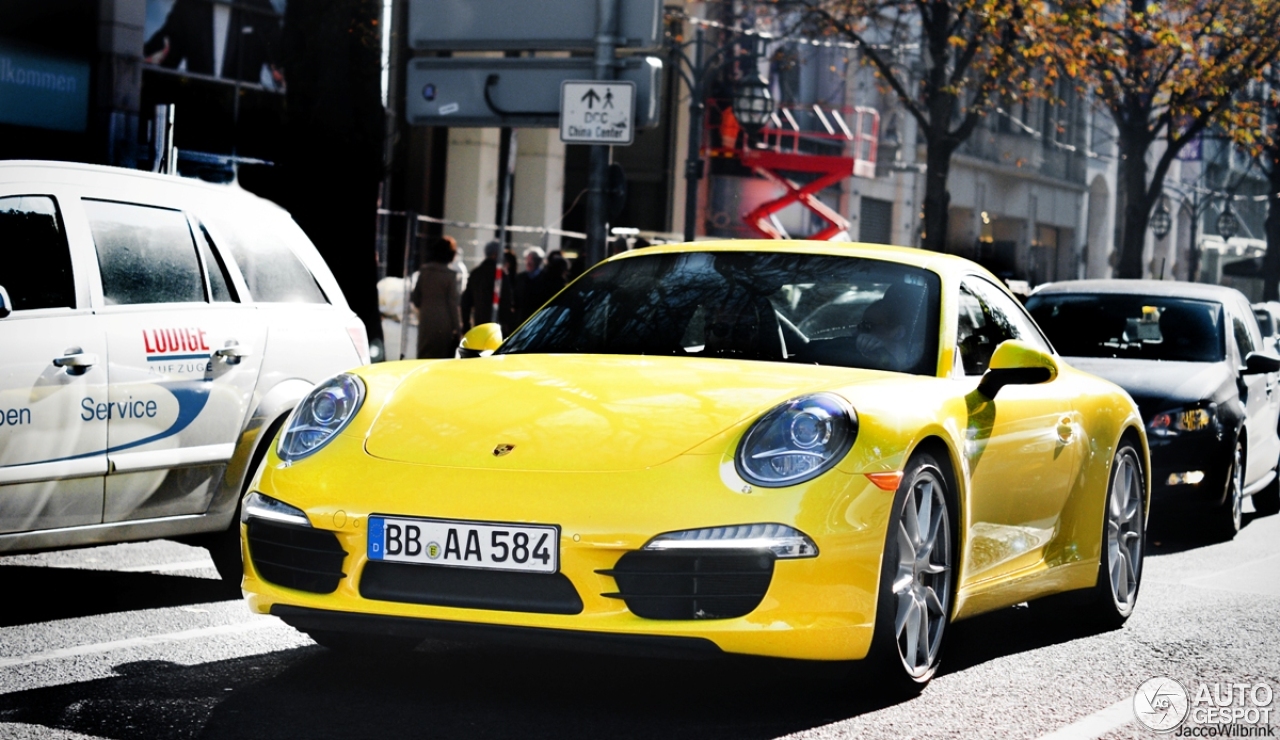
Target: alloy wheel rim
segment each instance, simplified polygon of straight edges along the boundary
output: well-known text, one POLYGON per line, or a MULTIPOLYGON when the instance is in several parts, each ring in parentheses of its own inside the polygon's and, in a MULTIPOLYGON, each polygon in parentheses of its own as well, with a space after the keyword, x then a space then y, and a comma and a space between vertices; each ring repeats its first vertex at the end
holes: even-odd
POLYGON ((1113 479, 1107 509, 1107 539, 1109 572, 1112 595, 1116 606, 1122 614, 1128 614, 1132 609, 1137 595, 1142 563, 1142 540, 1143 524, 1141 514, 1142 485, 1136 462, 1131 454, 1124 454, 1118 459, 1113 479))
POLYGON ((904 501, 897 528, 898 564, 892 587, 897 606, 894 627, 899 655, 906 670, 915 679, 925 678, 936 662, 949 608, 952 574, 949 519, 941 479, 934 471, 925 469, 914 481, 904 501))

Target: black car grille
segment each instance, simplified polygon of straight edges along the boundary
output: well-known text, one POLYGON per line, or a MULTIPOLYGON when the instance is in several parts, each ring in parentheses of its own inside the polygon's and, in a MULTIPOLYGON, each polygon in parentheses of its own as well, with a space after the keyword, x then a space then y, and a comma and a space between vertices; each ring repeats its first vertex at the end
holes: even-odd
POLYGON ((365 565, 359 584, 360 595, 368 599, 439 606, 555 614, 580 614, 584 603, 568 578, 561 573, 548 574, 485 570, 402 563, 371 561, 365 565))
POLYGON ((620 592, 602 594, 607 597, 624 600, 629 610, 641 618, 667 620, 729 619, 746 615, 760 604, 771 582, 776 557, 769 551, 752 550, 729 553, 722 551, 636 551, 625 554, 611 570, 597 571, 615 579, 620 592))
POLYGON ((257 572, 264 580, 283 587, 317 593, 333 593, 344 576, 342 565, 347 554, 341 547, 335 534, 329 531, 283 524, 252 518, 247 523, 247 540, 249 555, 257 572))

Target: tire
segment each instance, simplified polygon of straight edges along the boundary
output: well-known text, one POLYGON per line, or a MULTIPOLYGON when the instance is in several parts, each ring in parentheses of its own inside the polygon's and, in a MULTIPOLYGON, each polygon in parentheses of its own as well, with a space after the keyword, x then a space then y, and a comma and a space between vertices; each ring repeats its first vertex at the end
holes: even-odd
POLYGON ((241 550, 239 508, 228 530, 208 535, 203 545, 209 552, 219 575, 226 584, 237 588, 241 585, 244 574, 241 550))
POLYGON ((1244 480, 1245 461, 1244 454, 1244 440, 1242 435, 1238 435, 1235 442, 1232 459, 1229 466, 1225 484, 1224 499, 1211 513, 1211 534, 1214 539, 1225 541, 1233 539, 1243 526, 1244 480))
POLYGON ((1277 470, 1278 476, 1264 489, 1254 494, 1253 501, 1257 514, 1261 516, 1269 516, 1280 512, 1280 470, 1277 470))
POLYGON ((954 593, 955 561, 954 510, 946 476, 935 458, 926 453, 917 453, 910 461, 894 498, 882 561, 873 639, 866 661, 867 677, 893 694, 917 694, 937 672, 954 593))
POLYGON ((388 635, 381 635, 321 630, 306 630, 306 634, 318 644, 332 651, 349 657, 356 658, 407 654, 413 651, 423 640, 417 638, 388 635))
POLYGON ((1139 452, 1131 441, 1121 441, 1112 464, 1104 510, 1103 533, 1098 576, 1090 606, 1092 621, 1102 629, 1118 629, 1131 615, 1136 604, 1143 569, 1146 540, 1145 513, 1145 479, 1139 452))

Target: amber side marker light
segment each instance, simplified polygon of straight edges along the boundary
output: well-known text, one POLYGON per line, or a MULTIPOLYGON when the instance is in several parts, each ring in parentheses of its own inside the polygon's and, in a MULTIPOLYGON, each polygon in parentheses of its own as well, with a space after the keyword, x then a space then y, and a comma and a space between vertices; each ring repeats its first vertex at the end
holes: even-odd
POLYGON ((886 491, 896 491, 902 481, 904 474, 901 470, 892 472, 870 473, 865 474, 868 479, 879 488, 886 491))

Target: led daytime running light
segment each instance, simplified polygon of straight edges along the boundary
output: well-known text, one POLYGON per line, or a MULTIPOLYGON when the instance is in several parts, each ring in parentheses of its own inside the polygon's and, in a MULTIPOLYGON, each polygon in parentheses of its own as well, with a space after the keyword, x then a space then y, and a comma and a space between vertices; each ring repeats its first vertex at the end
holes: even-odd
POLYGON ((768 549, 779 559, 811 558, 818 556, 818 548, 810 537, 790 526, 774 523, 735 525, 673 532, 657 535, 642 548, 649 551, 727 549, 735 550, 754 549, 768 549))
POLYGON ((253 492, 246 497, 243 503, 241 513, 241 521, 246 522, 251 518, 256 518, 311 528, 309 520, 302 510, 257 492, 253 492))

